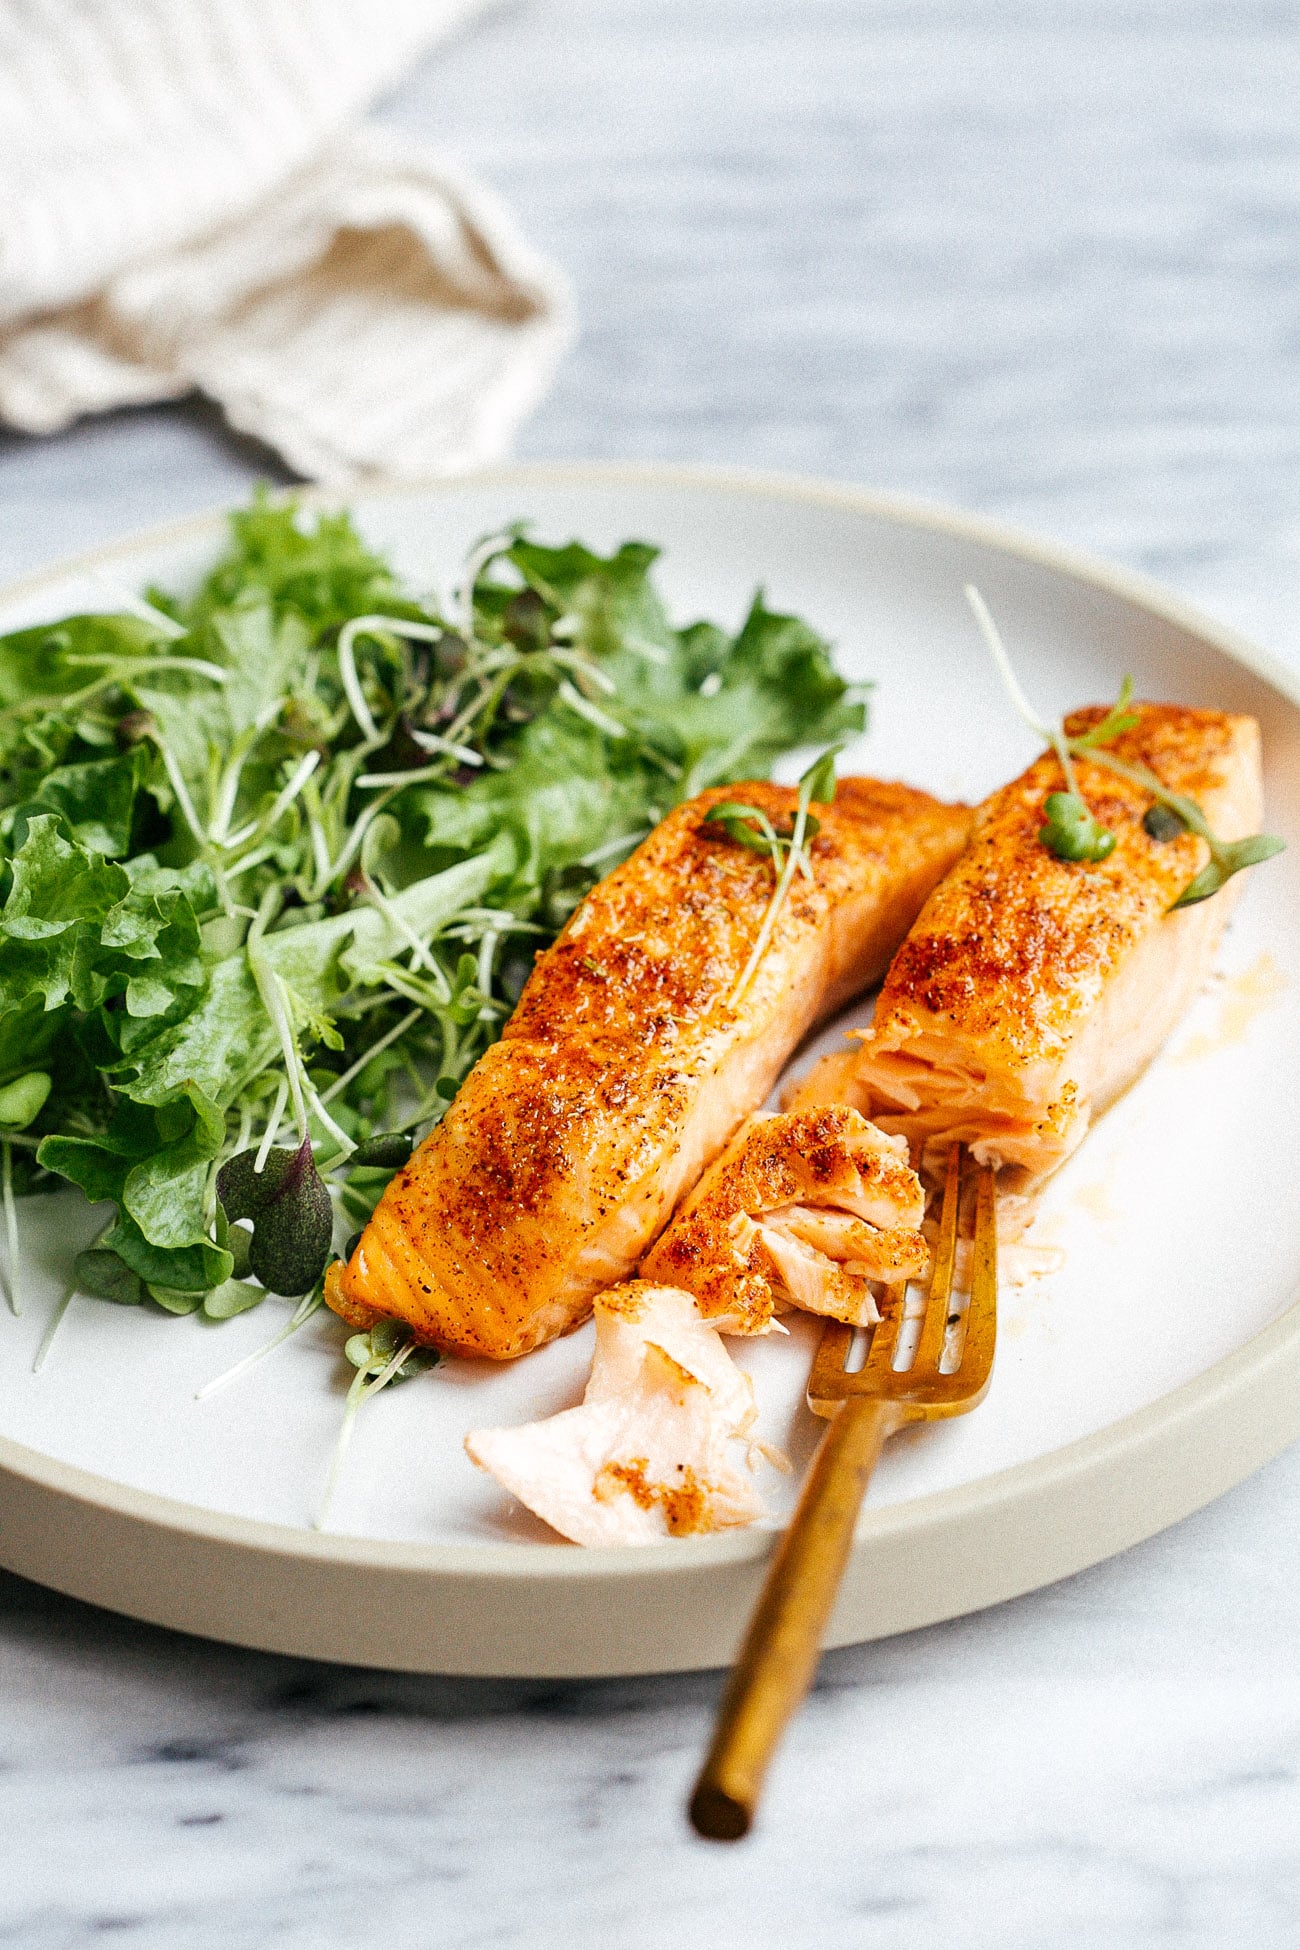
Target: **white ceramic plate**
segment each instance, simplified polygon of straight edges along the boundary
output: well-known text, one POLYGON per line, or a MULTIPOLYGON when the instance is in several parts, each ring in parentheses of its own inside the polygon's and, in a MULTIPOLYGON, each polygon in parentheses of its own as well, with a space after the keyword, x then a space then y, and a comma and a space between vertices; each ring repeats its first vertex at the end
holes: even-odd
MULTIPOLYGON (((1052 1188, 1038 1233, 1066 1250, 1062 1272, 1004 1296, 995 1383, 980 1413, 896 1439, 873 1482, 829 1642, 847 1643, 958 1614, 1053 1580, 1158 1530, 1237 1481, 1300 1433, 1300 1207, 1293 1184, 1300 1139, 1300 727, 1297 680, 1155 587, 968 518, 836 486, 667 468, 521 467, 433 488, 358 498, 360 524, 414 583, 446 586, 470 541, 511 517, 529 517, 541 538, 652 539, 664 547, 660 581, 676 616, 738 620, 756 584, 835 638, 844 671, 877 682, 870 732, 842 766, 905 778, 945 795, 978 798, 1028 762, 1034 743, 1007 708, 961 598, 964 581, 978 582, 1003 627, 1029 694, 1047 711, 1111 697, 1126 670, 1144 695, 1254 712, 1263 722, 1271 825, 1293 850, 1252 877, 1231 929, 1222 974, 1146 1079, 1102 1122, 1052 1188)), ((324 1314, 237 1387, 197 1404, 195 1388, 264 1340, 283 1314, 279 1300, 222 1327, 75 1300, 40 1376, 30 1370, 72 1248, 97 1221, 67 1196, 26 1204, 25 1315, 0 1319, 0 1562, 76 1595, 172 1626, 252 1645, 407 1669, 506 1674, 587 1674, 718 1665, 731 1655, 772 1544, 771 1527, 637 1550, 585 1552, 559 1544, 466 1461, 461 1438, 471 1426, 526 1420, 577 1400, 589 1358, 589 1328, 509 1368, 457 1362, 377 1399, 361 1417, 327 1535, 311 1529, 345 1388, 340 1324, 324 1314)), ((135 538, 23 585, 0 600, 0 628, 105 604, 117 588, 192 580, 220 544, 216 517, 135 538)), ((764 1434, 805 1459, 817 1429, 801 1403, 811 1344, 799 1335, 737 1347, 757 1384, 764 1434)), ((779 1519, 794 1487, 772 1474, 766 1486, 779 1519)))

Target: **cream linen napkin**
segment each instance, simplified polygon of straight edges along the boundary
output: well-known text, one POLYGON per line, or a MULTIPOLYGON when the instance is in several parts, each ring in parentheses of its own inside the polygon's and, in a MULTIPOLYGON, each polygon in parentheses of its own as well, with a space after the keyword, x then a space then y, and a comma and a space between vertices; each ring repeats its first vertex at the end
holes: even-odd
POLYGON ((572 335, 572 306, 565 279, 527 245, 501 201, 421 145, 355 119, 432 42, 478 10, 483 0, 0 0, 0 418, 25 432, 50 433, 85 413, 180 396, 197 387, 221 403, 230 424, 274 446, 297 472, 329 483, 447 473, 502 456, 523 416, 540 400, 572 335))

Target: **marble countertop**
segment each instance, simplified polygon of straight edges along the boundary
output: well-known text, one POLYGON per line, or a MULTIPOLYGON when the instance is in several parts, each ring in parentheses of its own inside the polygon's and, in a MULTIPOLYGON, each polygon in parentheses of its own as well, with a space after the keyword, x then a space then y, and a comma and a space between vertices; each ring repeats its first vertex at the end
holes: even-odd
MULTIPOLYGON (((520 446, 530 456, 665 456, 823 472, 968 505, 1149 570, 1300 665, 1300 45, 1289 10, 1262 0, 1085 0, 1077 7, 929 0, 520 0, 429 61, 384 110, 464 158, 496 184, 577 281, 584 336, 520 446)), ((717 1694, 716 1675, 576 1684, 463 1682, 384 1675, 241 1653, 135 1625, 0 1576, 0 1944, 61 1950, 117 1939, 143 1950, 529 1945, 538 1950, 815 1950, 823 1945, 1290 1950, 1300 1907, 1300 1454, 1292 1452, 1202 1514, 1108 1565, 984 1615, 830 1657, 774 1775, 760 1833, 730 1852, 691 1839, 680 1808, 717 1694)), ((114 416, 43 444, 0 435, 0 578, 139 524, 232 499, 274 465, 192 405, 114 416)))

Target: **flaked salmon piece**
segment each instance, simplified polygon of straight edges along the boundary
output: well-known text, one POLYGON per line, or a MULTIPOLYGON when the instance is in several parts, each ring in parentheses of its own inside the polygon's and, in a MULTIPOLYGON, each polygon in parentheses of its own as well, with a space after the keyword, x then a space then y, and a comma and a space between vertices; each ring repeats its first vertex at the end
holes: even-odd
POLYGON ((511 1359, 581 1323, 598 1292, 630 1275, 683 1195, 772 1088, 787 1058, 812 1026, 880 977, 926 897, 966 842, 970 814, 905 786, 851 778, 842 781, 834 804, 817 808, 820 830, 807 846, 810 877, 797 872, 749 986, 732 1001, 767 913, 774 885, 772 861, 734 841, 705 814, 724 797, 757 804, 779 828, 788 828, 798 802, 794 790, 764 783, 713 789, 674 810, 628 860, 590 893, 534 969, 510 1023, 463 1084, 443 1121, 389 1185, 347 1266, 329 1269, 328 1304, 357 1326, 396 1316, 423 1342, 470 1355, 511 1359))
MULTIPOLYGON (((1039 840, 1047 794, 1063 789, 1059 762, 1048 754, 979 808, 971 845, 930 897, 895 958, 859 1050, 826 1058, 789 1097, 789 1108, 844 1101, 909 1142, 916 1162, 961 1139, 979 1159, 1002 1166, 1005 1192, 1023 1195, 1022 1219, 1045 1178, 1077 1148, 1092 1120, 1143 1072, 1205 981, 1240 883, 1189 909, 1168 911, 1207 858, 1206 843, 1186 830, 1160 841, 1142 823, 1153 804, 1149 793, 1086 759, 1077 762, 1080 788, 1096 818, 1117 836, 1116 849, 1100 864, 1057 859, 1039 840)), ((1197 800, 1216 834, 1227 841, 1255 832, 1261 820, 1260 742, 1254 718, 1144 702, 1132 707, 1140 721, 1109 748, 1120 758, 1150 768, 1168 789, 1197 800)), ((1080 736, 1104 714, 1088 708, 1067 719, 1068 735, 1080 736)))
POLYGON ((643 1277, 674 1284, 696 1295, 702 1314, 726 1333, 770 1332, 775 1315, 792 1306, 864 1326, 879 1318, 871 1285, 918 1277, 928 1264, 929 1250, 920 1229, 925 1203, 921 1182, 908 1164, 906 1141, 877 1129, 853 1109, 837 1106, 798 1113, 753 1116, 704 1177, 643 1263, 643 1277))
POLYGON ((750 1523, 766 1511, 746 1466, 754 1450, 746 1438, 756 1415, 752 1382, 733 1363, 716 1329, 704 1321, 690 1294, 635 1280, 602 1294, 595 1300, 596 1351, 582 1405, 523 1427, 479 1430, 464 1442, 471 1459, 564 1537, 584 1545, 648 1543, 750 1523))

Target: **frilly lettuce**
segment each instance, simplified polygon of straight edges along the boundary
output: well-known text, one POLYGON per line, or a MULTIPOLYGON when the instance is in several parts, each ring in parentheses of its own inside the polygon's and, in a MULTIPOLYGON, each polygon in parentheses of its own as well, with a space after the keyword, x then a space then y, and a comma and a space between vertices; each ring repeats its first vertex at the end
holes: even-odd
POLYGON ((836 674, 825 641, 757 598, 734 635, 708 622, 674 628, 650 580, 656 550, 633 541, 604 558, 578 544, 544 548, 514 529, 476 552, 471 600, 416 601, 342 514, 306 521, 295 507, 261 497, 232 519, 232 546, 196 592, 180 598, 158 591, 123 613, 76 617, 0 637, 0 1092, 27 1120, 0 1128, 8 1187, 34 1192, 62 1177, 117 1208, 111 1228, 85 1262, 86 1289, 183 1313, 207 1296, 223 1319, 249 1304, 217 1185, 220 1167, 283 1138, 324 1176, 341 1237, 363 1222, 386 1178, 382 1168, 348 1169, 353 1150, 378 1131, 424 1135, 509 1011, 528 966, 578 900, 677 800, 713 783, 765 775, 781 753, 861 728, 865 705, 836 674))

